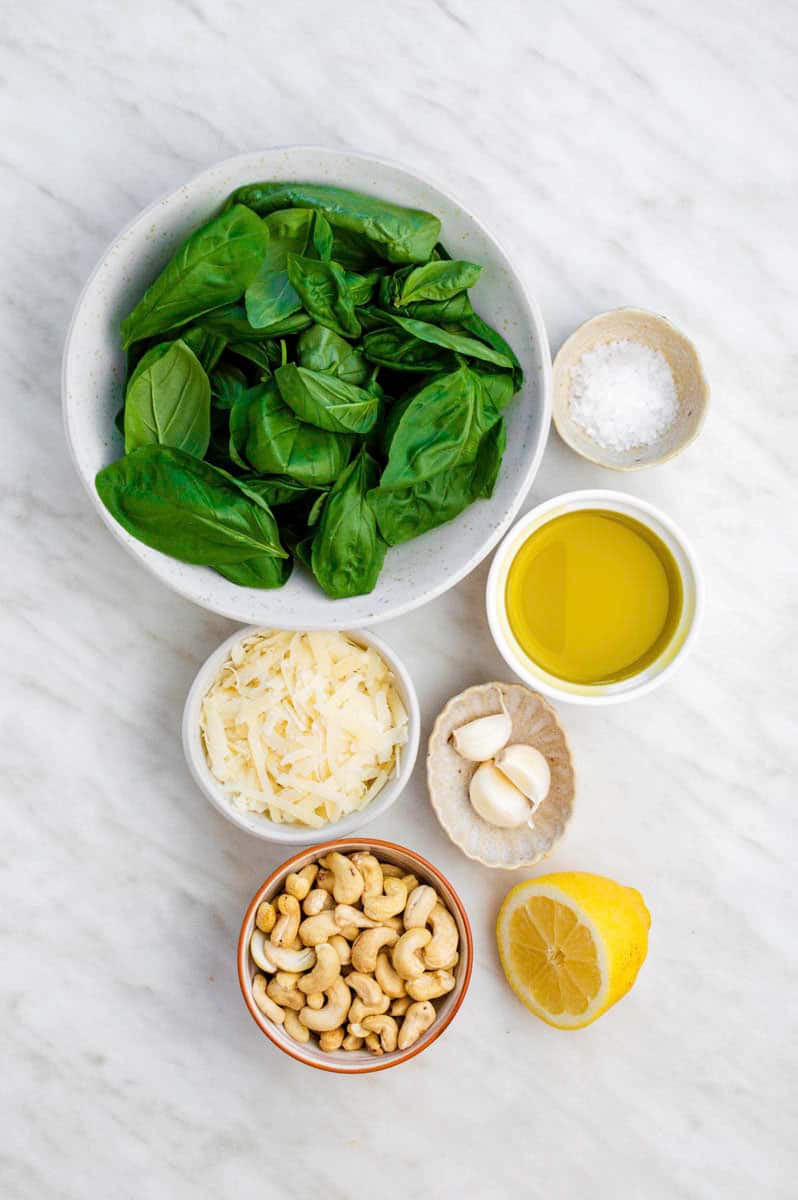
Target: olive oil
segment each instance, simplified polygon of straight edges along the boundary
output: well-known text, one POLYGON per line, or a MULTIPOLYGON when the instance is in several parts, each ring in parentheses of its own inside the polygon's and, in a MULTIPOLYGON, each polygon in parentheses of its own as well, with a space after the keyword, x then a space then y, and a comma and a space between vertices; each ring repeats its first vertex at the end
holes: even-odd
POLYGON ((636 519, 608 510, 580 510, 558 516, 535 530, 521 547, 510 566, 506 588, 506 606, 509 623, 520 646, 536 664, 551 675, 568 682, 585 685, 617 683, 641 672, 663 652, 678 627, 683 605, 681 574, 672 553, 658 536, 636 519))

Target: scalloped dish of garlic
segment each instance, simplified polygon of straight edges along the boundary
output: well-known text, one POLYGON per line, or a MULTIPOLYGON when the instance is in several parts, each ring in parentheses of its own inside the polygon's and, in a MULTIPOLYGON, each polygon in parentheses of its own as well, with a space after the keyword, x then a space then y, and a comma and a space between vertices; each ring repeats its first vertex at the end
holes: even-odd
POLYGON ((457 753, 467 760, 479 763, 470 781, 469 796, 472 807, 483 820, 498 828, 516 828, 525 824, 534 827, 534 813, 549 793, 551 778, 549 765, 544 755, 534 746, 523 744, 508 744, 512 731, 512 722, 499 692, 502 712, 478 718, 453 731, 451 741, 457 753))
POLYGON ((208 766, 236 808, 262 814, 277 823, 292 823, 318 828, 366 807, 399 769, 401 751, 408 739, 408 716, 397 689, 392 671, 379 654, 342 633, 273 631, 249 636, 235 646, 204 697, 201 710, 201 738, 208 766))

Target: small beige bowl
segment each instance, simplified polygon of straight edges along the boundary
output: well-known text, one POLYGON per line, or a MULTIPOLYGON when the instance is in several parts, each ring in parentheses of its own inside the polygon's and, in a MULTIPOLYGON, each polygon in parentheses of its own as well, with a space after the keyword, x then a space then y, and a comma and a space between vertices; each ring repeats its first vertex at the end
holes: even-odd
POLYGON ((553 364, 553 419, 559 435, 576 452, 589 461, 613 470, 629 471, 657 465, 674 457, 695 439, 703 424, 709 397, 709 389, 696 348, 690 340, 662 316, 635 308, 623 308, 601 314, 582 324, 559 349, 553 364), (674 423, 653 443, 621 451, 601 447, 573 421, 571 415, 571 395, 572 371, 584 354, 601 345, 622 340, 635 341, 661 353, 668 362, 676 386, 679 409, 674 423))
POLYGON ((564 832, 572 811, 575 788, 575 780, 570 749, 555 710, 542 696, 520 685, 493 682, 471 687, 450 700, 436 720, 429 742, 427 761, 428 786, 432 806, 445 832, 467 856, 487 866, 508 869, 534 865, 549 854, 564 832), (469 784, 478 764, 467 761, 456 752, 450 740, 453 731, 470 721, 499 711, 497 690, 501 693, 513 726, 510 742, 533 745, 547 758, 551 774, 550 792, 536 812, 534 828, 501 829, 489 824, 476 813, 469 800, 469 784))

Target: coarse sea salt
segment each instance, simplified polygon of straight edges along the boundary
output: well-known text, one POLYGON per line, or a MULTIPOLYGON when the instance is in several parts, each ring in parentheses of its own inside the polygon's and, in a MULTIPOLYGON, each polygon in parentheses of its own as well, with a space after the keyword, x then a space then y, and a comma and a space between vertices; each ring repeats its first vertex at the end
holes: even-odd
POLYGON ((670 428, 678 413, 678 397, 672 373, 665 357, 658 351, 632 340, 625 339, 602 344, 584 354, 571 371, 570 411, 573 421, 597 444, 607 449, 625 451, 652 443, 670 428))

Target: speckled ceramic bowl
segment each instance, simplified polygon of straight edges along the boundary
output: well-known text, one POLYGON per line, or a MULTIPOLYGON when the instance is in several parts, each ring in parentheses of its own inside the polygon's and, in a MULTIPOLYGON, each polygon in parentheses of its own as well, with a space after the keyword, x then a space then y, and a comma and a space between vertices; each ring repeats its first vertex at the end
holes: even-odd
POLYGON ((432 806, 442 826, 453 842, 468 856, 487 866, 509 869, 534 865, 549 854, 564 832, 573 808, 575 780, 570 748, 554 709, 542 696, 520 685, 492 682, 470 688, 451 699, 436 720, 429 742, 427 760, 428 787, 432 806), (457 753, 450 739, 453 731, 472 720, 501 711, 496 691, 501 693, 513 727, 510 742, 532 745, 546 757, 551 773, 551 785, 548 795, 534 814, 534 828, 525 825, 514 829, 502 829, 491 825, 477 814, 469 801, 469 784, 478 764, 466 760, 457 753))
POLYGON ((385 1070, 412 1059, 426 1049, 445 1031, 460 1009, 469 985, 473 967, 474 949, 470 922, 460 897, 443 874, 422 856, 403 846, 381 840, 348 838, 323 843, 297 854, 274 871, 257 890, 246 911, 240 932, 237 955, 238 976, 245 1004, 259 1029, 279 1049, 305 1065, 340 1074, 356 1075, 385 1070), (252 993, 252 981, 257 971, 249 953, 249 945, 259 904, 274 897, 282 890, 286 876, 317 860, 333 849, 346 854, 356 851, 372 852, 380 861, 393 863, 435 889, 454 918, 459 934, 459 960, 454 970, 456 982, 453 991, 435 1002, 437 1017, 426 1032, 407 1050, 390 1052, 376 1058, 369 1050, 323 1052, 313 1038, 306 1044, 297 1043, 278 1025, 269 1020, 256 1006, 252 993))
POLYGON ((488 554, 512 522, 537 472, 548 434, 551 414, 549 349, 542 318, 510 260, 478 218, 439 187, 411 171, 380 159, 338 150, 308 147, 284 147, 243 155, 215 165, 145 210, 121 233, 100 260, 78 301, 64 351, 62 389, 66 431, 76 468, 102 521, 132 555, 169 587, 203 607, 245 623, 300 629, 345 629, 365 626, 412 610, 456 584, 488 554), (286 586, 276 591, 240 588, 210 569, 181 563, 136 541, 117 524, 100 502, 94 486, 96 472, 122 454, 122 440, 113 423, 122 399, 124 361, 118 325, 190 230, 209 218, 236 186, 264 179, 306 181, 338 185, 431 211, 442 219, 442 239, 453 254, 484 265, 483 274, 472 292, 476 309, 511 342, 525 371, 525 387, 507 409, 508 439, 502 469, 491 499, 478 501, 454 521, 389 551, 378 583, 372 594, 339 600, 328 599, 304 568, 296 568, 286 586))
POLYGON ((598 315, 578 327, 562 346, 555 357, 553 371, 553 419, 559 435, 574 450, 584 458, 598 465, 618 471, 630 471, 652 466, 668 461, 684 449, 697 437, 703 423, 709 399, 709 389, 697 351, 693 343, 664 317, 641 309, 623 308, 598 315), (598 444, 571 417, 571 391, 573 370, 584 354, 601 345, 622 340, 635 341, 662 354, 670 368, 677 392, 678 410, 673 424, 653 443, 624 450, 609 449, 598 444))

